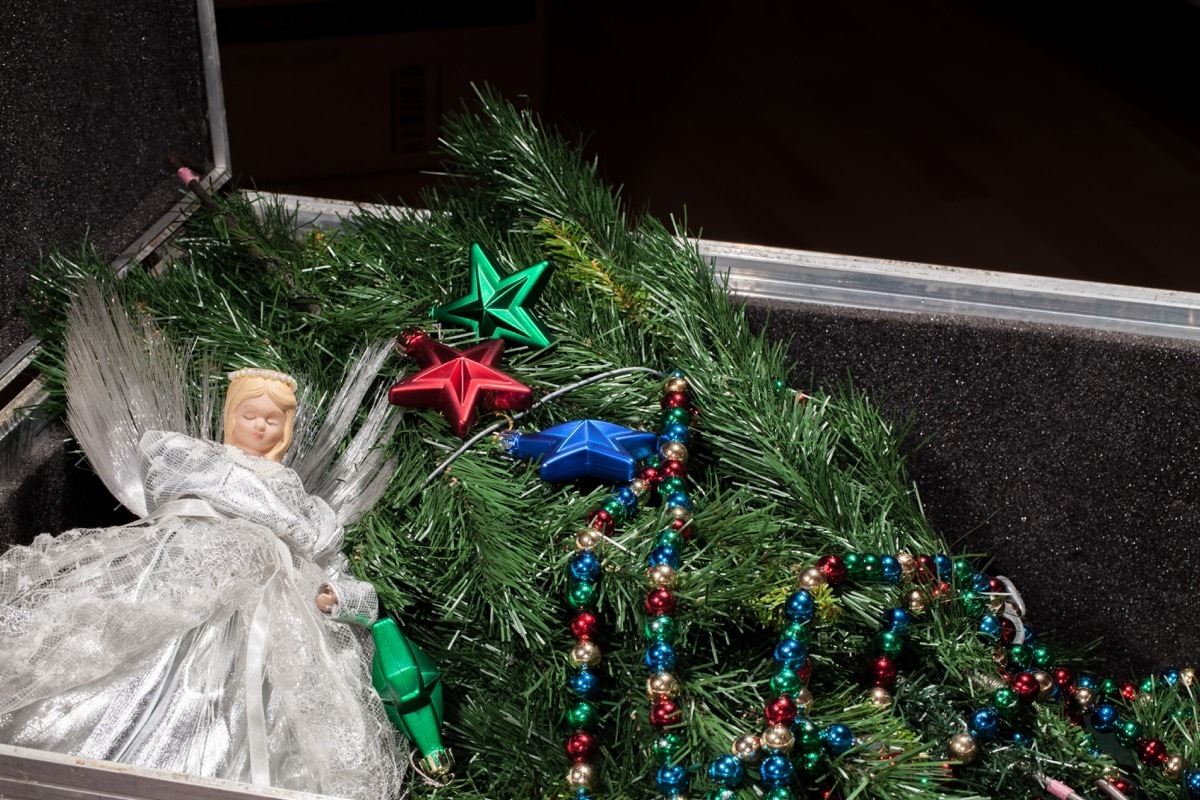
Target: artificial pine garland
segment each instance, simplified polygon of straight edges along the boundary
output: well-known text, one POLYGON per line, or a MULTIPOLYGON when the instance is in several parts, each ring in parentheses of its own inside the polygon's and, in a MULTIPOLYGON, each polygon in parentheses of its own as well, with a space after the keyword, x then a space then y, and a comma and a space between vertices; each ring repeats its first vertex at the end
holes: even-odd
MULTIPOLYGON (((470 292, 470 248, 477 243, 507 275, 549 259, 555 268, 535 307, 553 342, 550 347, 510 346, 503 370, 539 395, 626 366, 683 371, 701 413, 694 422, 702 441, 688 460, 696 535, 680 556, 675 629, 681 724, 672 730, 670 763, 688 770, 693 797, 716 791, 729 763, 709 776, 709 760, 763 726, 764 688, 772 685, 775 611, 820 557, 946 553, 946 543, 928 524, 904 470, 903 430, 854 392, 787 389, 788 365, 779 346, 755 335, 692 245, 654 219, 628 220, 614 193, 596 179, 596 167, 532 116, 483 91, 478 113, 458 116, 445 135, 448 178, 417 201, 430 215, 359 214, 340 231, 297 236, 286 212, 230 197, 223 213, 196 216, 162 276, 135 269, 119 282, 90 254, 54 256, 32 282, 30 320, 47 344, 41 364, 54 389, 61 391, 63 313, 80 278, 92 273, 122 292, 133 309, 225 368, 260 366, 304 375, 317 392, 335 385, 346 353, 365 340, 394 336, 411 326, 430 328, 429 309, 450 307, 470 292)), ((459 765, 448 787, 413 785, 415 797, 542 798, 566 796, 567 742, 573 731, 570 664, 561 644, 575 534, 584 513, 603 504, 608 488, 581 483, 552 484, 487 441, 470 448, 432 481, 425 480, 462 442, 434 410, 408 410, 393 443, 399 462, 385 501, 346 535, 356 573, 377 586, 383 604, 441 668, 446 689, 446 740, 459 765)), ((814 697, 802 718, 815 727, 851 730, 854 742, 805 769, 790 791, 842 798, 1031 798, 1066 785, 1092 797, 1097 778, 1138 783, 1148 798, 1200 797, 1196 688, 1185 680, 1156 680, 1125 694, 1118 683, 1077 679, 1092 703, 1032 702, 1025 720, 1032 742, 991 744, 970 765, 957 765, 948 743, 967 732, 971 712, 1000 702, 996 645, 970 602, 940 602, 928 586, 857 580, 835 592, 813 586, 816 614, 807 645, 814 697), (916 603, 924 609, 904 641, 903 664, 886 704, 866 695, 864 668, 886 611, 916 603), (1126 738, 1159 741, 1176 774, 1171 775, 1155 746, 1145 765, 1115 743, 1101 750, 1089 731, 1130 722, 1126 738)), ((604 659, 595 669, 608 689, 596 705, 596 796, 651 797, 662 744, 646 711, 643 633, 644 564, 611 548, 595 603, 605 627, 604 659)), ((540 429, 580 418, 637 427, 655 416, 655 380, 627 372, 584 387, 533 410, 523 424, 540 429)), ((621 544, 652 539, 662 521, 643 514, 626 525, 621 544)), ((448 319, 436 337, 456 348, 477 340, 448 319)), ((1061 653, 1053 664, 1085 673, 1079 655, 1061 653)), ((955 598, 978 588, 950 581, 945 591, 955 598)))

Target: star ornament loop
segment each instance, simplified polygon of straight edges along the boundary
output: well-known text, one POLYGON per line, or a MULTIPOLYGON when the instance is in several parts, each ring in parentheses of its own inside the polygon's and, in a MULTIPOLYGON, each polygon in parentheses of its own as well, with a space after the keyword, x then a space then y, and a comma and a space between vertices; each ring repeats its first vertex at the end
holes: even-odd
POLYGON ((419 372, 398 382, 390 388, 388 398, 393 405, 411 408, 436 408, 447 418, 455 435, 466 438, 475 421, 481 404, 488 410, 516 410, 528 408, 533 400, 532 390, 496 368, 505 347, 503 340, 493 339, 460 351, 432 340, 423 333, 402 335, 405 352, 423 367, 419 372))
POLYGON ((548 331, 529 310, 547 284, 551 273, 551 264, 546 260, 502 278, 479 244, 472 244, 470 250, 471 289, 466 296, 432 309, 432 316, 439 321, 471 329, 481 338, 494 337, 516 344, 539 348, 548 347, 551 343, 548 331))
POLYGON ((658 447, 658 436, 653 433, 634 430, 615 424, 597 420, 579 420, 554 426, 539 433, 523 434, 511 437, 509 448, 511 454, 519 458, 541 459, 540 474, 543 480, 554 482, 568 481, 586 477, 617 482, 633 480, 637 462, 656 452, 658 447))

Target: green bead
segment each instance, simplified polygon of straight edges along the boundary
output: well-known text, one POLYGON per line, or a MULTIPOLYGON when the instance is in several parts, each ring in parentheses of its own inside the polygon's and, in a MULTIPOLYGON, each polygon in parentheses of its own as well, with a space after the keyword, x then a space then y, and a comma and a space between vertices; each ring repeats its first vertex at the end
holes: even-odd
POLYGON ((1007 720, 1011 720, 1016 715, 1020 705, 1019 697, 1015 691, 1008 687, 1000 687, 992 693, 991 703, 1001 717, 1007 720))
POLYGON ((1146 676, 1141 683, 1139 687, 1140 691, 1146 693, 1154 692, 1157 682, 1154 676, 1146 676))
POLYGON ((1054 655, 1050 648, 1043 645, 1037 645, 1032 649, 1031 656, 1032 663, 1039 668, 1045 669, 1053 665, 1054 661, 1054 655))
POLYGON ((770 683, 773 693, 777 695, 793 695, 801 690, 803 684, 798 673, 791 669, 784 667, 779 670, 771 679, 770 683))
POLYGON ((690 413, 686 408, 678 407, 672 407, 662 411, 661 420, 664 426, 674 424, 690 425, 691 419, 690 413))
POLYGON ((865 554, 860 557, 860 567, 862 580, 879 580, 881 577, 880 561, 878 556, 874 554, 865 554))
POLYGON ((811 632, 807 624, 798 622, 790 622, 780 630, 780 638, 791 638, 806 644, 811 640, 811 632))
POLYGON ((721 788, 710 791, 704 795, 704 800, 736 800, 737 794, 734 790, 726 788, 721 788))
POLYGON ((1109 678, 1102 681, 1099 688, 1100 693, 1104 696, 1109 697, 1114 697, 1120 693, 1120 689, 1119 684, 1113 679, 1109 678))
POLYGON ((875 649, 877 653, 894 658, 900 655, 903 649, 903 638, 898 634, 893 631, 880 631, 875 635, 873 643, 875 649))
POLYGON ((793 762, 795 769, 799 772, 811 775, 821 772, 823 768, 822 759, 822 752, 819 750, 807 750, 801 753, 798 757, 794 757, 793 762))
POLYGON ((661 458, 659 454, 655 453, 648 456, 641 462, 646 466, 657 468, 661 465, 661 458))
POLYGON ((780 787, 769 791, 764 796, 764 800, 793 800, 794 796, 790 790, 786 788, 780 787))
POLYGON ((673 643, 677 633, 677 624, 671 616, 660 615, 647 619, 644 625, 644 633, 646 638, 651 641, 658 642, 673 643))
POLYGON ((679 492, 685 492, 687 489, 687 483, 683 478, 676 476, 664 478, 659 486, 659 492, 660 496, 666 497, 679 492))
POLYGON ((978 616, 982 614, 985 607, 985 600, 980 594, 971 589, 967 589, 959 592, 959 597, 966 612, 972 616, 978 616))
POLYGON ((1191 708, 1183 706, 1178 706, 1172 713, 1173 717, 1178 720, 1185 721, 1191 719, 1193 715, 1191 708))
POLYGON ((795 744, 804 752, 813 751, 820 753, 822 747, 819 727, 809 719, 796 720, 792 727, 795 744))
POLYGON ((598 591, 598 583, 583 581, 572 581, 570 587, 567 599, 570 606, 575 609, 587 608, 592 606, 595 602, 598 591))
POLYGON ((1116 737, 1119 743, 1125 747, 1131 747, 1134 743, 1143 733, 1143 729, 1140 723, 1133 719, 1128 719, 1121 722, 1116 731, 1116 737))
POLYGON ((1008 657, 1010 661, 1023 669, 1027 668, 1031 661, 1031 648, 1023 644, 1014 644, 1009 646, 1008 651, 1008 657))
POLYGON ((615 497, 611 497, 602 504, 603 509, 611 514, 615 523, 619 524, 625 521, 628 514, 628 510, 624 503, 615 497))
POLYGON ((772 388, 776 394, 782 394, 788 391, 788 385, 786 381, 781 379, 777 379, 772 382, 772 388))
POLYGON ((956 559, 953 564, 953 576, 956 581, 962 583, 970 583, 973 578, 974 571, 970 563, 964 559, 956 559))
POLYGON ((567 719, 570 725, 579 729, 590 729, 596 722, 598 713, 594 705, 585 701, 577 701, 569 710, 567 714, 567 719))
POLYGON ((656 534, 655 546, 671 546, 677 548, 683 546, 686 542, 677 530, 667 529, 656 534))
POLYGON ((652 747, 652 752, 655 759, 661 764, 670 764, 675 756, 683 745, 683 740, 677 734, 669 733, 658 737, 654 741, 652 747))
POLYGON ((853 553, 848 553, 842 558, 845 565, 848 576, 858 578, 862 573, 861 557, 857 554, 853 553))

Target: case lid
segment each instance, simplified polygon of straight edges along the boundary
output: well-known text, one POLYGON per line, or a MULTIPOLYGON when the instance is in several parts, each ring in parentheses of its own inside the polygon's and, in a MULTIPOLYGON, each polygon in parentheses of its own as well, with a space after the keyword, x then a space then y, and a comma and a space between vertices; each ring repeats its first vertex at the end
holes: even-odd
POLYGON ((224 182, 228 173, 225 125, 211 0, 115 0, 103 3, 81 3, 76 0, 9 0, 0 6, 0 27, 7 41, 0 51, 0 263, 0 390, 30 335, 18 311, 32 265, 52 249, 77 250, 85 237, 112 260, 136 244, 134 252, 168 225, 163 215, 177 215, 182 188, 166 156, 173 151, 210 184, 224 182))

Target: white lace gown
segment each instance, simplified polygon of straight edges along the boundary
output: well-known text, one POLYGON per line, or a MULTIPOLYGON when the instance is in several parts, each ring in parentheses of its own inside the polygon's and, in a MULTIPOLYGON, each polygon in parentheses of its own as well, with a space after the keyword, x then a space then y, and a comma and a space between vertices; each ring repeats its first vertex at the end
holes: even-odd
POLYGON ((154 430, 140 440, 148 517, 129 526, 39 536, 29 547, 17 547, 0 557, 0 742, 194 774, 348 797, 385 798, 400 794, 402 768, 392 730, 370 681, 368 627, 378 612, 374 589, 346 575, 341 528, 327 503, 306 493, 293 470, 228 446, 154 430), (329 616, 316 609, 315 598, 323 582, 332 585, 340 601, 329 616))

